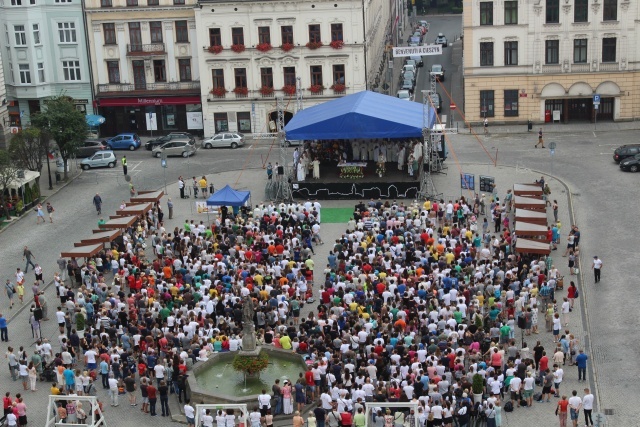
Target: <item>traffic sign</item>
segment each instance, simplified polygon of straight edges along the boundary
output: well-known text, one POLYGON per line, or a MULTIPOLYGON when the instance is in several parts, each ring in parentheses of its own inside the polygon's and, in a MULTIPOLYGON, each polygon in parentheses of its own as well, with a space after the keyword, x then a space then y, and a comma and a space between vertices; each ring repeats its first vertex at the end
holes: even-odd
POLYGON ((450 109, 452 110, 456 110, 457 107, 456 104, 452 103, 450 105, 450 109))
POLYGON ((593 97, 593 104, 595 105, 599 105, 600 103, 600 95, 598 94, 594 94, 593 97))

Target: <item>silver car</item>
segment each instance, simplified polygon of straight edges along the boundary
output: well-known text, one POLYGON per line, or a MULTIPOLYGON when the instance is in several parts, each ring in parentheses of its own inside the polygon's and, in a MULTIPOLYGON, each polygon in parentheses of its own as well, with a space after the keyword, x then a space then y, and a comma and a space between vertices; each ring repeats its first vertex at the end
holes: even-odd
POLYGON ((207 149, 221 147, 229 147, 234 149, 240 146, 244 146, 244 135, 239 133, 229 132, 224 132, 213 135, 213 137, 206 139, 202 141, 202 147, 207 149))
POLYGON ((173 140, 155 148, 152 151, 153 156, 157 158, 161 157, 163 153, 167 156, 181 156, 186 158, 195 153, 196 151, 196 146, 192 141, 188 140, 173 140))
POLYGON ((113 151, 109 150, 103 150, 95 152, 91 157, 86 158, 81 161, 81 169, 86 170, 97 167, 105 167, 114 168, 116 164, 117 160, 115 155, 113 151))

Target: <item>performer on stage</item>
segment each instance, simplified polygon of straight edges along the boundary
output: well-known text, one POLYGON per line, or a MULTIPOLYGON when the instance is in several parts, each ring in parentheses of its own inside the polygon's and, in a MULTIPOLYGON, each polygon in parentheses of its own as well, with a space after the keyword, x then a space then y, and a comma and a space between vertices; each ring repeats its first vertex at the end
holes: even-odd
POLYGON ((299 161, 297 164, 297 180, 300 181, 304 181, 305 179, 305 165, 303 161, 299 161))
POLYGON ((410 154, 408 160, 408 164, 407 164, 409 176, 413 177, 414 173, 414 169, 413 168, 415 159, 413 154, 410 154))
POLYGON ((397 167, 399 171, 402 171, 404 168, 406 153, 404 145, 401 145, 399 150, 398 152, 397 163, 397 167))
POLYGON ((378 154, 377 167, 377 172, 379 176, 380 177, 381 177, 385 174, 386 170, 386 158, 385 154, 381 151, 380 150, 378 154))
POLYGON ((317 157, 312 161, 313 173, 313 178, 315 179, 319 179, 320 177, 320 169, 319 171, 320 162, 317 157))

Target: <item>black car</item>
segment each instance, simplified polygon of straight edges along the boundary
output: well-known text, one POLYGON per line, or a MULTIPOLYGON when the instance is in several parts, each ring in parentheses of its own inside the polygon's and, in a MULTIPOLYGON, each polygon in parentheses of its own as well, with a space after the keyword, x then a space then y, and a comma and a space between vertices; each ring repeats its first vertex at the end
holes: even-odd
POLYGON ((620 169, 624 171, 637 172, 640 168, 640 154, 637 154, 632 157, 628 157, 624 159, 620 162, 620 169))
POLYGON ((634 156, 637 154, 640 154, 640 144, 631 144, 629 145, 624 145, 619 147, 615 150, 613 155, 613 159, 616 163, 620 163, 623 159, 634 156))
POLYGON ((171 141, 171 140, 180 138, 181 139, 187 138, 195 144, 195 140, 194 136, 189 133, 185 132, 173 132, 165 136, 149 140, 145 144, 145 148, 148 150, 152 150, 157 146, 159 146, 171 141))
POLYGON ((76 151, 76 158, 81 159, 90 157, 98 151, 106 150, 106 146, 103 141, 99 140, 86 140, 76 151))

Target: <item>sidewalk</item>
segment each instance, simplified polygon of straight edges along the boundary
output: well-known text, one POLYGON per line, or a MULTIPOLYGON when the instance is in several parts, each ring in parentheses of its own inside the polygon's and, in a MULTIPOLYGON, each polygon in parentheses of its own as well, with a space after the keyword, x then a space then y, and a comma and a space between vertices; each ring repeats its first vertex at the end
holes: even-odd
MULTIPOLYGON (((640 130, 640 121, 608 122, 596 123, 596 124, 584 122, 572 123, 565 124, 559 123, 533 123, 533 127, 530 133, 527 129, 527 124, 501 125, 493 125, 489 119, 489 134, 533 134, 532 138, 537 138, 537 132, 542 127, 543 134, 592 132, 597 133, 606 133, 624 131, 640 130)), ((458 126, 459 134, 471 133, 466 123, 459 121, 454 121, 454 127, 458 126)), ((483 133, 483 128, 481 123, 470 123, 473 130, 479 135, 483 133)))

